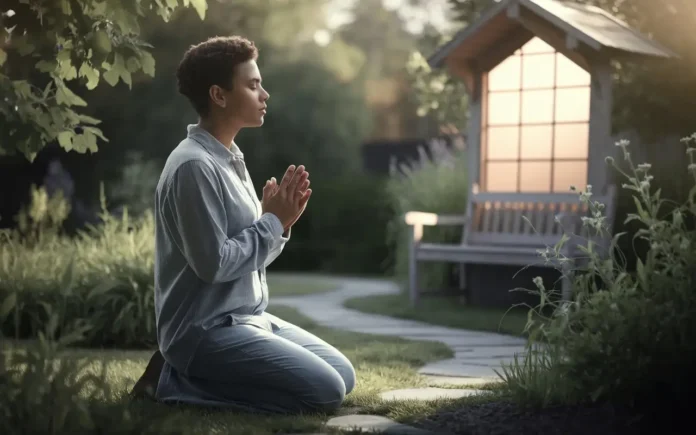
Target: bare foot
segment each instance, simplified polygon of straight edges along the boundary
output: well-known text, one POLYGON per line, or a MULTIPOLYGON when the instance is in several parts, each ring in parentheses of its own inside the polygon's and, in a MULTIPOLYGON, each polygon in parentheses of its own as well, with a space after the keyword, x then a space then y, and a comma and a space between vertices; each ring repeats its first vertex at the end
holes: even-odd
POLYGON ((131 398, 136 399, 148 399, 155 400, 155 394, 160 374, 165 361, 160 351, 158 349, 152 356, 143 374, 132 389, 130 393, 131 398))

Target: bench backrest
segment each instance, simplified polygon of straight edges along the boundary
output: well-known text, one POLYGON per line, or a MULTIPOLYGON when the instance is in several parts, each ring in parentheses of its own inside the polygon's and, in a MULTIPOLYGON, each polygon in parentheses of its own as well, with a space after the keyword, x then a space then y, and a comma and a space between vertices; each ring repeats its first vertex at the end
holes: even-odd
MULTIPOLYGON (((470 193, 467 212, 468 220, 463 237, 463 243, 471 244, 542 247, 555 245, 561 238, 564 233, 583 236, 584 232, 580 216, 589 216, 588 206, 580 201, 578 194, 572 193, 563 194, 501 193, 470 193), (558 214, 561 220, 560 224, 555 220, 558 214)), ((613 219, 615 199, 615 187, 611 185, 603 196, 593 195, 592 200, 605 204, 604 213, 611 223, 613 219)))

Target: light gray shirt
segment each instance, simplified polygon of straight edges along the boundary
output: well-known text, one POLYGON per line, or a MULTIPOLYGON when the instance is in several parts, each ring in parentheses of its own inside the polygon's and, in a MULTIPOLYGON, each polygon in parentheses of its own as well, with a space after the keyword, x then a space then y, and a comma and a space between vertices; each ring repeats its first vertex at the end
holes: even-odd
POLYGON ((262 314, 268 304, 268 289, 266 281, 266 268, 281 252, 290 235, 276 216, 270 213, 262 214, 262 208, 245 165, 243 154, 235 144, 229 149, 201 127, 189 124, 187 137, 169 155, 159 180, 155 195, 155 300, 157 335, 159 346, 165 358, 178 370, 185 373, 197 346, 208 330, 223 323, 232 324, 246 323, 270 329, 262 314))

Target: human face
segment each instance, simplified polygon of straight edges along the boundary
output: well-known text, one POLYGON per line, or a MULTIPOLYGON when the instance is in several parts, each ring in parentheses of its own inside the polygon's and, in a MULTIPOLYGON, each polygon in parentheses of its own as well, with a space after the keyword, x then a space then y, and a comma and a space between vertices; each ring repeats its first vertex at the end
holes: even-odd
POLYGON ((257 63, 253 60, 237 65, 230 90, 217 89, 217 98, 213 97, 213 101, 218 105, 226 122, 238 128, 257 127, 263 125, 269 94, 262 86, 262 80, 257 63))

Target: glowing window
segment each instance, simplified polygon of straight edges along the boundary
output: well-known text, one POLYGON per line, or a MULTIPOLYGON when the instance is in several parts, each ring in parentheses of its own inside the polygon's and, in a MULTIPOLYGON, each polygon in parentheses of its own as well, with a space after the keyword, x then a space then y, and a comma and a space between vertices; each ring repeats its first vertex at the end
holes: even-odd
POLYGON ((582 189, 587 182, 590 108, 590 90, 591 78, 589 73, 539 38, 535 37, 512 55, 488 72, 484 94, 485 109, 482 160, 483 189, 490 191, 521 192, 567 192, 572 184, 582 189))

